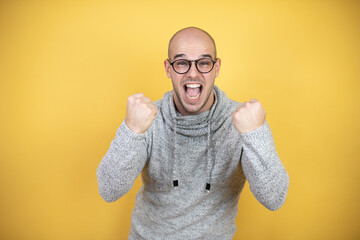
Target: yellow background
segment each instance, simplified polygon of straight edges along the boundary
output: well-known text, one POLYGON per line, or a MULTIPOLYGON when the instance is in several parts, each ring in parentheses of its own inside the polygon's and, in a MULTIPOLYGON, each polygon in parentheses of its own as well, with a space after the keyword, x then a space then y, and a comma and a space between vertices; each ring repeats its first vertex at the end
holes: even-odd
POLYGON ((276 212, 269 211, 256 201, 246 184, 240 199, 235 239, 360 239, 359 134, 360 104, 360 1, 191 1, 0 1, 0 102, 1 110, 0 127, 1 158, 0 239, 127 239, 135 196, 141 185, 140 177, 129 193, 114 203, 106 203, 98 194, 96 170, 125 115, 127 96, 140 91, 153 100, 160 99, 172 86, 163 69, 163 61, 167 56, 167 43, 172 34, 183 27, 197 26, 206 30, 215 38, 222 67, 216 83, 231 98, 241 102, 257 97, 267 111, 267 119, 272 129, 278 153, 290 175, 290 187, 285 205, 276 212))

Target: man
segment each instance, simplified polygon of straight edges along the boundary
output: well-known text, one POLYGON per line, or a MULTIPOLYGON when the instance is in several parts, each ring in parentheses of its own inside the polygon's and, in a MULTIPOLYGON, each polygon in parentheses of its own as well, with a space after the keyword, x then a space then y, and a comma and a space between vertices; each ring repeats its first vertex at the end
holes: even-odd
POLYGON ((129 97, 127 104, 127 116, 117 131, 108 151, 103 158, 97 170, 100 195, 108 202, 115 201, 129 191, 138 175, 142 173, 143 186, 137 195, 135 207, 133 211, 129 239, 231 239, 236 230, 235 221, 239 196, 247 178, 251 190, 258 201, 270 210, 275 210, 281 207, 285 200, 289 183, 288 175, 277 154, 269 126, 265 119, 265 113, 260 102, 253 99, 242 104, 229 99, 218 87, 214 86, 214 82, 220 71, 221 61, 216 55, 215 42, 209 34, 198 28, 190 27, 178 31, 169 42, 168 59, 164 61, 165 70, 173 85, 173 91, 166 93, 161 100, 154 102, 140 93, 129 97))

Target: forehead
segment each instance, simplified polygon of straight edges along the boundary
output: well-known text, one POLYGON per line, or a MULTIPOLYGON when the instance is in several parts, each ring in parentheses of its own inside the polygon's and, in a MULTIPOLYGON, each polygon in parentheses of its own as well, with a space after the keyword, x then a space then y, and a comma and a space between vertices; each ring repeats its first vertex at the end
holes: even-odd
POLYGON ((170 44, 169 48, 170 58, 173 59, 176 55, 183 54, 187 58, 191 59, 195 59, 200 57, 204 55, 211 55, 215 59, 215 49, 214 45, 211 40, 207 35, 195 32, 186 32, 174 37, 174 38, 170 44))

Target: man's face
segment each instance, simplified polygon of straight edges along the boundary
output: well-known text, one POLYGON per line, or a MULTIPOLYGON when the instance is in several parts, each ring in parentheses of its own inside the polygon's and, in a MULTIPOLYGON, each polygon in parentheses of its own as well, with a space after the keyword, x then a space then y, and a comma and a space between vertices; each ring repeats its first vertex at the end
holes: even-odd
MULTIPOLYGON (((213 90, 215 78, 218 76, 222 60, 218 59, 213 68, 209 73, 200 73, 197 69, 193 61, 189 71, 184 74, 180 74, 174 71, 168 60, 163 61, 167 75, 172 81, 174 92, 174 102, 178 112, 184 115, 195 115, 206 111, 210 109, 214 101, 214 95, 213 90)), ((189 31, 180 34, 174 38, 170 46, 170 61, 172 62, 179 59, 194 60, 202 58, 207 58, 215 60, 215 51, 213 43, 208 36, 202 33, 189 31)))

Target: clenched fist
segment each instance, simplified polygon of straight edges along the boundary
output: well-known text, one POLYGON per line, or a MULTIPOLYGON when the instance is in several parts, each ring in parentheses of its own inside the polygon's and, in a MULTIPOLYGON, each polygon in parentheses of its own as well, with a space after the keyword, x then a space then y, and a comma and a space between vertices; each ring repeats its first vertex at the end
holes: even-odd
POLYGON ((235 128, 237 129, 240 134, 252 131, 263 125, 265 121, 266 112, 265 111, 262 107, 262 105, 259 101, 255 99, 251 99, 249 102, 245 102, 240 106, 232 113, 232 117, 235 128))
POLYGON ((150 127, 158 111, 158 110, 148 97, 145 97, 142 93, 138 93, 129 97, 127 101, 127 115, 125 120, 126 126, 136 133, 141 134, 147 131, 150 127))

